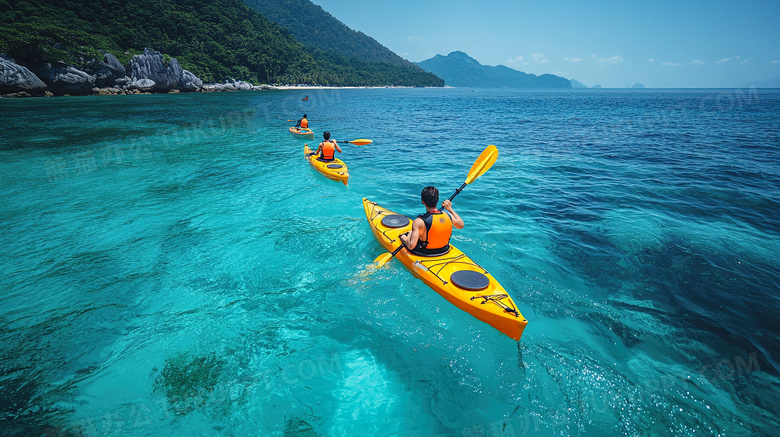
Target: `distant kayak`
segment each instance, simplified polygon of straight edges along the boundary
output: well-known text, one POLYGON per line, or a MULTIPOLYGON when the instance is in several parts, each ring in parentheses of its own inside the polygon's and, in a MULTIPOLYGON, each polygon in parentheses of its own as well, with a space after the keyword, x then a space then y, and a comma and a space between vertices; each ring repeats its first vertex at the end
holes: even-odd
POLYGON ((294 126, 289 128, 289 132, 295 136, 302 138, 312 139, 314 138, 314 134, 312 130, 307 128, 305 129, 301 129, 297 127, 294 126))
POLYGON ((313 168, 328 178, 333 180, 340 181, 347 185, 347 181, 349 177, 348 169, 345 163, 337 158, 332 161, 322 161, 305 143, 304 148, 304 156, 313 168))
MULTIPOLYGON (((435 256, 422 256, 413 254, 405 248, 399 251, 396 256, 413 274, 455 306, 497 329, 514 340, 519 340, 526 325, 527 321, 518 310, 512 299, 495 278, 451 244, 447 254, 435 256)), ((383 247, 391 252, 401 245, 398 236, 412 229, 412 220, 380 206, 363 197, 363 206, 373 234, 383 247)))

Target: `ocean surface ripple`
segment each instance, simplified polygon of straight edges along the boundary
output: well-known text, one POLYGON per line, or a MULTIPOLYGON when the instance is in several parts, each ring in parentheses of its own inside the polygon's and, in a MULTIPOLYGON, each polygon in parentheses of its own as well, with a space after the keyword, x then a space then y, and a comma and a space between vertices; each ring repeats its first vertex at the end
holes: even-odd
POLYGON ((1 263, 0 288, 0 435, 490 435, 515 436, 774 435, 780 427, 780 134, 780 91, 750 88, 729 90, 584 90, 571 92, 467 89, 316 89, 261 92, 0 100, 1 263), (436 185, 446 197, 462 184, 474 160, 489 143, 500 150, 497 163, 453 201, 467 225, 452 240, 503 284, 530 323, 519 344, 454 307, 395 262, 368 276, 360 274, 383 251, 369 231, 361 204, 363 196, 412 217, 422 212, 418 194, 424 185, 436 185), (318 137, 327 129, 337 140, 374 139, 369 146, 344 145, 340 157, 350 166, 349 186, 328 180, 311 170, 301 155, 303 141, 290 137, 286 127, 306 112, 318 137))

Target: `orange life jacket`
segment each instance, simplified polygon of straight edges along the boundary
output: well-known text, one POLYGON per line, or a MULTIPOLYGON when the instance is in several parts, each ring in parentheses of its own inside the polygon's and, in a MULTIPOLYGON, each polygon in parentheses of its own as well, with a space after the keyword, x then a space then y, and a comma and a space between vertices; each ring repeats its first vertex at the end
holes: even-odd
POLYGON ((419 216, 425 224, 427 232, 426 237, 427 241, 420 244, 418 242, 418 247, 429 250, 445 248, 449 245, 449 240, 452 234, 453 226, 450 216, 446 213, 435 210, 419 216))
POLYGON ((322 148, 322 152, 321 158, 327 160, 333 160, 335 155, 335 145, 332 140, 328 140, 321 143, 322 148))
POLYGON ((306 118, 302 118, 300 122, 300 128, 303 129, 307 129, 308 127, 308 121, 306 118))

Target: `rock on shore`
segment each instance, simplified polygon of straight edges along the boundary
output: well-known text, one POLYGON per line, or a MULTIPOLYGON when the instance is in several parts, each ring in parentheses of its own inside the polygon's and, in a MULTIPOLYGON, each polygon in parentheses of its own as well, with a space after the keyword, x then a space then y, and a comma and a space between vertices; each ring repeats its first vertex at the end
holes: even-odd
POLYGON ((28 69, 15 63, 13 59, 0 53, 0 94, 23 93, 27 93, 33 95, 42 95, 46 89, 47 85, 28 69))
POLYGON ((39 77, 46 83, 48 91, 58 95, 63 94, 78 95, 89 94, 95 85, 96 77, 66 64, 52 67, 49 63, 42 68, 37 71, 39 77))
POLYGON ((187 92, 235 91, 270 89, 267 85, 257 86, 238 80, 229 80, 224 83, 206 84, 192 72, 183 69, 174 58, 167 58, 159 52, 145 47, 143 54, 133 56, 128 65, 124 66, 113 54, 105 53, 103 60, 84 61, 79 68, 62 63, 46 64, 37 67, 34 72, 24 66, 18 64, 10 57, 0 54, 0 95, 15 96, 114 94, 125 94, 187 92))
POLYGON ((167 63, 161 53, 145 47, 143 55, 135 55, 130 62, 130 76, 133 80, 137 88, 156 92, 167 93, 179 84, 182 78, 183 70, 175 59, 170 59, 167 63), (144 85, 139 85, 143 82, 144 85))

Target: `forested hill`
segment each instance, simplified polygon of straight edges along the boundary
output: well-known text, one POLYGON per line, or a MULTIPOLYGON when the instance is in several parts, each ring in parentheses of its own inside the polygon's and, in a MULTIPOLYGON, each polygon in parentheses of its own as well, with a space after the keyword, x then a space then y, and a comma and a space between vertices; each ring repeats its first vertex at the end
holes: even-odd
POLYGON ((256 83, 294 84, 299 83, 348 86, 372 86, 390 85, 413 86, 437 86, 441 80, 421 70, 370 62, 332 59, 304 46, 286 30, 238 0, 0 0, 0 53, 8 54, 21 64, 33 68, 44 64, 61 62, 77 66, 102 58, 101 51, 111 52, 123 62, 148 47, 175 58, 181 66, 206 81, 223 81, 230 78, 256 83))
POLYGON ((360 59, 366 61, 377 61, 391 63, 399 65, 410 65, 410 63, 365 34, 351 29, 317 5, 308 0, 243 0, 246 4, 289 31, 296 39, 305 45, 341 55, 360 59))
POLYGON ((346 63, 363 62, 387 64, 403 67, 398 70, 414 77, 419 81, 434 86, 443 86, 443 80, 402 58, 369 36, 348 27, 319 6, 308 0, 243 0, 246 4, 289 31, 295 38, 309 48, 313 53, 346 63))

